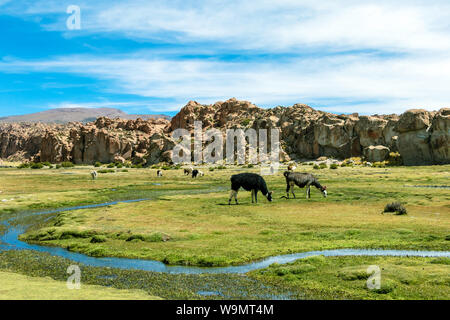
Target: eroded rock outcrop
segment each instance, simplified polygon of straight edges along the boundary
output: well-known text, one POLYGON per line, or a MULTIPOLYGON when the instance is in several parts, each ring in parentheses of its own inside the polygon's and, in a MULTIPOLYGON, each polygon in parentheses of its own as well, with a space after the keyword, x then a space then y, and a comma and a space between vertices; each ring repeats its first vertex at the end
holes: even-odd
POLYGON ((371 162, 385 158, 388 151, 399 151, 406 165, 439 164, 450 163, 449 131, 450 125, 450 109, 446 108, 436 112, 429 112, 425 110, 410 110, 401 115, 385 115, 361 116, 357 114, 347 115, 338 115, 316 110, 300 103, 290 107, 277 107, 270 109, 262 109, 247 101, 240 101, 233 98, 226 101, 204 106, 192 100, 170 121, 164 119, 150 120, 134 120, 112 119, 102 117, 88 124, 74 123, 63 125, 23 124, 0 124, 0 158, 13 160, 37 160, 55 162, 70 161, 89 164, 99 161, 105 163, 131 161, 135 163, 154 163, 171 160, 171 152, 175 144, 171 136, 172 131, 179 128, 194 130, 194 121, 201 121, 204 130, 209 128, 226 129, 279 129, 281 148, 281 160, 298 159, 315 159, 322 156, 336 158, 346 158, 365 155, 371 162))
POLYGON ((389 151, 400 152, 406 165, 433 164, 443 164, 450 163, 449 150, 449 109, 443 109, 438 112, 430 112, 423 110, 410 110, 399 116, 394 114, 390 115, 358 116, 358 114, 346 115, 337 115, 316 110, 306 105, 298 104, 291 107, 278 107, 271 109, 262 109, 246 101, 239 101, 234 98, 224 102, 218 102, 212 105, 201 105, 193 101, 189 102, 171 121, 171 129, 182 128, 190 130, 194 129, 194 121, 202 121, 204 128, 243 128, 264 129, 279 128, 281 133, 280 137, 283 150, 283 159, 314 159, 322 156, 340 158, 346 158, 368 154, 373 155, 372 159, 379 159, 387 157, 389 151), (382 146, 386 148, 377 147, 367 150, 372 146, 382 146))

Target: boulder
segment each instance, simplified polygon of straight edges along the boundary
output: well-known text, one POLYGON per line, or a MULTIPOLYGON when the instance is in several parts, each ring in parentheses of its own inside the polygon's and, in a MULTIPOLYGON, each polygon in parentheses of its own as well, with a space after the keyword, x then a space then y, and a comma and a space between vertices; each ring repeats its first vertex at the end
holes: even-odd
POLYGON ((434 164, 450 164, 450 108, 446 108, 440 110, 433 119, 431 127, 431 133, 430 142, 433 160, 434 164))
POLYGON ((398 133, 398 150, 402 157, 405 165, 429 165, 434 163, 432 149, 430 142, 431 134, 430 128, 432 120, 432 114, 426 110, 414 109, 413 110, 409 110, 402 114, 395 128, 398 133))
POLYGON ((391 150, 387 147, 380 145, 376 145, 378 146, 370 146, 365 148, 364 151, 364 156, 368 162, 380 162, 386 160, 389 155, 390 151, 391 150))

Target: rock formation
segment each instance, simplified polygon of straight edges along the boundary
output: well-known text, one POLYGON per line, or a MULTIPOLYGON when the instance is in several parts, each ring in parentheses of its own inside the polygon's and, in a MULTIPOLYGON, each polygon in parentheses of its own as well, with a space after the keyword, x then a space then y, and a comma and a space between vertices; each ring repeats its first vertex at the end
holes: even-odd
POLYGON ((210 128, 224 129, 237 128, 270 129, 275 128, 280 130, 281 160, 298 159, 315 159, 322 156, 341 159, 358 156, 364 156, 371 162, 384 160, 391 151, 399 151, 406 165, 441 164, 450 164, 450 109, 446 108, 436 112, 429 112, 425 110, 410 110, 401 115, 383 115, 361 116, 357 114, 347 115, 337 115, 316 110, 306 105, 298 104, 288 107, 277 107, 270 109, 262 109, 249 102, 231 99, 224 102, 218 102, 212 105, 204 105, 191 101, 170 121, 165 119, 135 120, 111 119, 103 117, 87 124, 71 123, 64 125, 51 125, 18 123, 12 124, 0 124, 0 158, 12 160, 35 160, 55 162, 68 161, 91 164, 97 161, 105 163, 119 161, 132 161, 136 163, 156 163, 162 161, 169 162, 175 142, 171 137, 171 132, 179 128, 194 130, 194 121, 202 121, 203 130, 210 128))
POLYGON ((368 162, 380 162, 385 160, 389 157, 390 150, 388 147, 380 145, 374 146, 370 146, 365 148, 364 151, 364 156, 368 162))

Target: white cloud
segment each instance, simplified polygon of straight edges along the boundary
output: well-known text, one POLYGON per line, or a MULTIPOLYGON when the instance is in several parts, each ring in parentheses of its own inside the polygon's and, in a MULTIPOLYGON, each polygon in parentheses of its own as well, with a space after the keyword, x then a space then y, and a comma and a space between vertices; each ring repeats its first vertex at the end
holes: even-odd
MULTIPOLYGON (((207 0, 191 1, 171 0, 167 1, 145 0, 137 0, 114 2, 102 0, 96 1, 78 0, 77 5, 81 6, 83 31, 95 33, 110 32, 137 39, 157 39, 164 42, 187 43, 197 43, 201 41, 209 41, 227 49, 254 49, 271 52, 276 51, 295 51, 318 46, 331 47, 335 50, 352 50, 371 49, 408 51, 413 50, 450 50, 449 24, 450 16, 450 3, 446 0, 403 0, 389 1, 323 0, 319 1, 305 0, 260 0, 256 3, 252 0, 207 0)), ((36 0, 38 1, 17 1, 10 5, 7 13, 26 16, 60 13, 59 19, 47 28, 65 30, 66 7, 74 1, 36 0)))
POLYGON ((295 58, 283 63, 256 62, 248 63, 195 60, 158 60, 118 57, 114 59, 80 56, 67 57, 46 61, 30 61, 10 60, 0 63, 0 72, 30 72, 37 71, 70 73, 90 76, 98 79, 111 81, 110 91, 132 94, 150 98, 157 97, 177 101, 172 105, 168 105, 166 111, 176 110, 189 99, 196 99, 205 104, 234 97, 267 106, 281 104, 288 105, 299 102, 310 102, 326 100, 331 109, 338 109, 331 106, 340 106, 339 110, 347 112, 374 113, 385 113, 400 112, 413 107, 423 107, 429 109, 434 109, 449 106, 450 92, 447 87, 450 82, 450 57, 442 56, 431 59, 425 55, 406 58, 375 59, 370 56, 348 55, 323 58, 295 58), (342 101, 353 102, 346 106, 342 101))
MULTIPOLYGON (((173 0, 164 2, 144 0, 114 2, 102 0, 96 1, 79 0, 76 4, 81 7, 83 35, 108 33, 134 39, 189 45, 192 51, 209 50, 214 55, 230 52, 256 54, 275 53, 286 56, 281 59, 253 59, 243 62, 228 62, 215 59, 177 59, 161 53, 150 58, 148 54, 134 53, 124 56, 71 56, 42 61, 4 60, 0 62, 0 72, 31 72, 38 71, 80 74, 110 81, 110 91, 133 94, 144 97, 170 99, 176 102, 167 106, 167 110, 176 110, 189 99, 199 99, 203 104, 234 97, 264 105, 291 104, 298 102, 316 102, 327 101, 328 108, 347 112, 374 113, 400 112, 412 107, 438 108, 450 105, 450 24, 450 3, 446 0, 427 1, 423 0, 373 1, 341 0, 298 0, 223 1, 217 0, 189 1, 173 0)), ((65 8, 73 1, 37 0, 12 2, 5 5, 7 14, 32 17, 51 13, 59 18, 46 28, 65 31, 65 8)), ((183 48, 173 48, 176 57, 184 53, 183 48)))

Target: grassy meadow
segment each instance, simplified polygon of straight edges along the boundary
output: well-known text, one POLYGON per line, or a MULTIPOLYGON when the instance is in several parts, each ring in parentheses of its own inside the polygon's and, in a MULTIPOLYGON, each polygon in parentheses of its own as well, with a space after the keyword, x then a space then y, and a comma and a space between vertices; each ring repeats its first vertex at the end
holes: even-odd
POLYGON ((67 289, 66 283, 62 281, 56 281, 47 277, 43 278, 37 277, 32 277, 16 273, 0 271, 0 300, 101 300, 154 300, 160 298, 149 296, 146 292, 139 290, 122 290, 95 285, 81 285, 80 289, 67 289))
MULTIPOLYGON (((315 250, 343 248, 379 248, 450 251, 450 189, 427 187, 449 185, 450 166, 404 167, 373 168, 365 167, 340 167, 335 170, 328 169, 314 170, 312 165, 298 166, 297 171, 314 173, 322 184, 328 186, 328 198, 323 198, 318 190, 311 188, 311 199, 306 200, 304 190, 295 187, 297 199, 282 199, 286 188, 282 171, 276 175, 265 177, 270 190, 274 190, 274 200, 271 204, 259 193, 259 204, 252 204, 250 192, 240 191, 238 197, 241 205, 228 205, 230 175, 240 172, 260 172, 256 168, 236 167, 211 171, 204 167, 205 176, 195 179, 183 175, 182 170, 166 170, 163 177, 157 178, 155 169, 129 169, 125 172, 117 169, 115 173, 100 173, 96 182, 91 179, 89 173, 92 168, 87 166, 67 169, 0 169, 0 220, 22 211, 33 211, 118 200, 144 198, 149 200, 136 203, 122 203, 107 207, 64 212, 45 222, 32 226, 20 239, 39 244, 64 247, 70 250, 98 257, 107 256, 153 259, 176 265, 215 266, 237 265, 276 255, 315 250), (384 205, 397 200, 406 207, 408 214, 400 216, 382 213, 384 205)), ((404 289, 392 290, 380 296, 387 298, 412 298, 407 294, 409 287, 429 298, 448 297, 448 280, 436 281, 440 274, 450 274, 448 264, 434 264, 428 259, 366 257, 342 258, 324 258, 326 262, 310 267, 302 267, 303 261, 297 261, 291 266, 275 266, 250 274, 256 279, 307 291, 311 296, 329 298, 373 298, 376 293, 370 293, 359 283, 365 279, 348 280, 336 275, 336 264, 343 268, 344 272, 383 262, 394 270, 389 275, 391 282, 404 289), (295 268, 312 269, 306 273, 278 272, 278 268, 295 268), (412 276, 413 280, 406 283, 396 276, 400 269, 404 277, 412 276), (360 289, 350 290, 355 285, 360 289)))

